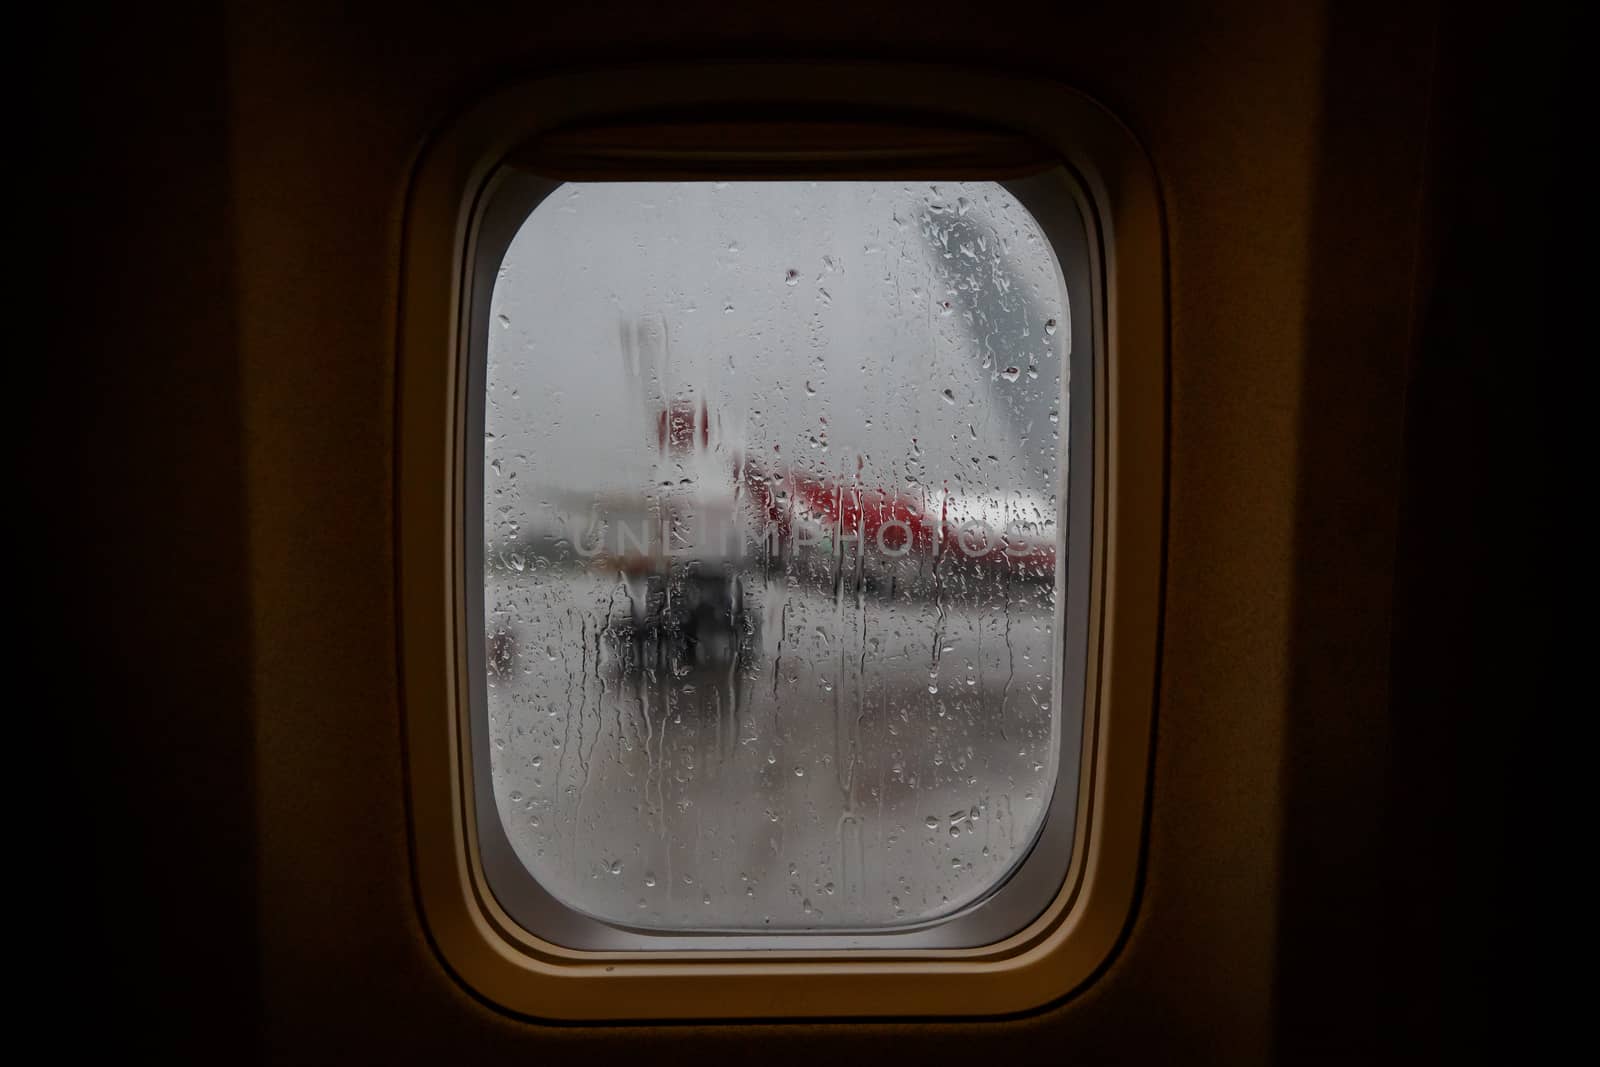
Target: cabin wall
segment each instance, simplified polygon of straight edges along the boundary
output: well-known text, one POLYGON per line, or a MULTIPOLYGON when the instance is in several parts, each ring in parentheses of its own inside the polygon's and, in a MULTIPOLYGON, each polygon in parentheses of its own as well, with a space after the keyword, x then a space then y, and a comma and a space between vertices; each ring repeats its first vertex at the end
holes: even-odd
POLYGON ((117 890, 116 909, 145 919, 106 927, 124 990, 110 1016, 125 1035, 203 1048, 222 1035, 256 1034, 267 1058, 500 1061, 621 1054, 644 1036, 669 1061, 807 1063, 843 1056, 991 1062, 1353 1062, 1385 1045, 1401 991, 1372 977, 1385 969, 1387 906, 1381 872, 1391 762, 1392 623, 1416 289, 1433 233, 1426 224, 1437 25, 1431 5, 1124 2, 975 17, 971 4, 623 5, 456 7, 424 16, 377 4, 348 17, 314 4, 233 5, 223 16, 127 13, 81 28, 63 69, 97 72, 105 90, 76 90, 56 145, 71 189, 103 210, 62 222, 75 240, 59 269, 83 271, 80 334, 94 388, 75 443, 82 496, 124 531, 121 556, 85 560, 99 612, 128 621, 94 658, 89 699, 114 708, 78 748, 79 788, 139 797, 97 851, 99 869, 161 872, 117 890), (402 210, 411 168, 428 136, 486 88, 556 68, 754 56, 952 63, 1050 77, 1091 93, 1127 124, 1149 151, 1167 210, 1170 297, 1170 474, 1160 678, 1144 885, 1124 946, 1088 990, 1036 1015, 1003 1020, 632 1027, 547 1025, 509 1017, 471 995, 442 966, 417 915, 408 848, 395 593, 395 326, 402 210))

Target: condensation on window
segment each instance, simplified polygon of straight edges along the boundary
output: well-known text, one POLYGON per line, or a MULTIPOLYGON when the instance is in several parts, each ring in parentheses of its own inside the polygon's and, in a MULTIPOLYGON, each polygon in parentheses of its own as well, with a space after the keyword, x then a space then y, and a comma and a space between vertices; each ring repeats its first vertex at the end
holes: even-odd
POLYGON ((785 932, 898 928, 946 917, 988 894, 1018 866, 1039 830, 1057 777, 1058 537, 1064 487, 1068 304, 1060 267, 1036 221, 999 183, 685 182, 563 184, 535 209, 512 242, 494 285, 487 361, 483 533, 490 754, 494 795, 511 845, 534 879, 569 908, 611 923, 648 930, 785 932))

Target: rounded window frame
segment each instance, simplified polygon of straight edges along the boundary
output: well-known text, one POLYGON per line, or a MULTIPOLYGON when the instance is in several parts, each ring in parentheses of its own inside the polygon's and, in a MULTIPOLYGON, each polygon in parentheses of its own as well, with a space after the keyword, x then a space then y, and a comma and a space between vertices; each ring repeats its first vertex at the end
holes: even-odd
MULTIPOLYGON (((797 951, 840 950, 892 952, 913 949, 979 947, 1005 939, 1041 914, 1071 877, 1086 733, 1083 724, 1090 610, 1096 361, 1093 314, 1067 316, 1071 332, 1068 437, 1060 478, 1064 503, 1059 548, 1082 544, 1088 551, 1060 551, 1057 558, 1066 561, 1057 577, 1059 632, 1064 635, 1052 681, 1053 711, 1059 732, 1056 775, 1044 817, 1015 866, 979 898, 952 914, 898 927, 776 933, 648 930, 628 927, 584 914, 546 890, 518 859, 505 831, 489 772, 486 648, 466 635, 483 632, 484 604, 481 582, 464 587, 468 743, 466 761, 478 858, 485 887, 508 917, 533 936, 584 951, 797 951)), ((466 402, 461 476, 464 480, 465 530, 483 528, 483 438, 490 303, 497 273, 516 231, 564 181, 505 166, 491 176, 473 223, 466 312, 466 402)), ((1091 231, 1075 181, 1057 166, 1034 175, 1000 182, 1027 209, 1051 244, 1072 305, 1091 305, 1093 262, 1091 231)), ((466 575, 482 572, 483 543, 468 536, 462 544, 466 575)))
MULTIPOLYGON (((729 69, 729 65, 563 75, 507 89, 471 108, 424 152, 415 174, 406 213, 401 283, 397 496, 401 654, 415 873, 422 916, 446 965, 480 995, 516 1013, 568 1020, 989 1014, 1026 1010, 1072 992, 1106 962, 1130 919, 1137 890, 1153 712, 1165 467, 1165 288, 1160 206, 1147 161, 1129 134, 1087 98, 1055 84, 927 68, 870 67, 785 64, 729 69), (1056 244, 1060 205, 1072 205, 1084 229, 1087 305, 1069 276, 1074 328, 1068 543, 1090 548, 1068 555, 1069 571, 1083 560, 1081 634, 1068 622, 1062 637, 1081 637, 1083 691, 1077 788, 1069 798, 1068 855, 1020 931, 980 921, 1033 864, 1031 854, 997 890, 956 916, 917 927, 865 934, 695 935, 631 932, 583 917, 611 933, 585 938, 541 925, 508 899, 504 856, 480 836, 488 774, 474 776, 474 682, 482 684, 482 641, 470 590, 483 591, 470 548, 481 540, 470 519, 481 512, 481 443, 471 448, 473 411, 481 419, 485 305, 474 311, 474 288, 493 275, 508 236, 487 227, 512 159, 540 136, 635 117, 644 103, 717 117, 754 106, 790 114, 901 112, 916 100, 921 121, 984 124, 1044 144, 1068 195, 1023 201, 1056 244), (1044 104, 1023 124, 1015 100, 1044 104), (1079 351, 1090 371, 1091 389, 1081 389, 1079 351)), ((672 168, 646 155, 620 164, 622 174, 657 177, 672 168)), ((783 164, 789 174, 827 170, 825 154, 783 164)), ((1066 756, 1067 706, 1058 702, 1066 756)))

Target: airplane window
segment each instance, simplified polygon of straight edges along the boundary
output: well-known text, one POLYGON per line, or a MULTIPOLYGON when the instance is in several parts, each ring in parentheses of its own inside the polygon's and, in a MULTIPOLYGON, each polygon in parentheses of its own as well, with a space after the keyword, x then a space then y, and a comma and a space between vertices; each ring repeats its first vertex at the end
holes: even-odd
POLYGON ((516 860, 557 901, 594 920, 640 931, 792 933, 896 929, 950 917, 995 891, 1029 854, 1057 786, 1076 789, 1076 749, 1063 746, 1060 690, 1069 342, 1067 286, 1050 241, 1018 198, 997 182, 571 182, 551 189, 513 238, 493 285, 484 383, 482 500, 483 656, 493 800, 516 860))

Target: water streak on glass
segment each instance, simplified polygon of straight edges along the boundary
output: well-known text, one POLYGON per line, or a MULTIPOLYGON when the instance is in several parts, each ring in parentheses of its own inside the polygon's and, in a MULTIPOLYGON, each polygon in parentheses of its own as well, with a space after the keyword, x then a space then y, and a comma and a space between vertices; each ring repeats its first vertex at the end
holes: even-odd
POLYGON ((1038 831, 1056 777, 1057 578, 1069 310, 1056 258, 1031 215, 997 183, 688 182, 564 184, 535 210, 511 244, 492 294, 484 451, 486 652, 492 776, 500 814, 515 852, 542 886, 572 908, 609 922, 655 930, 866 930, 928 922, 982 898, 1016 867, 1038 831))

